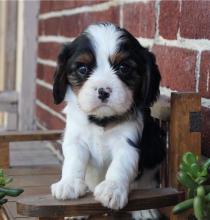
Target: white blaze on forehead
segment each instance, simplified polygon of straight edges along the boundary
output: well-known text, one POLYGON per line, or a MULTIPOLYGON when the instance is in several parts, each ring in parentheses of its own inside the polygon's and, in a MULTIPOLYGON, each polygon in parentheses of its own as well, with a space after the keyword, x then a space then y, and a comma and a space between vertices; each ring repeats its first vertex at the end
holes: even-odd
POLYGON ((116 28, 116 26, 112 24, 93 24, 95 25, 91 25, 84 31, 90 36, 90 40, 95 50, 97 62, 99 65, 106 60, 104 60, 105 58, 108 62, 108 57, 116 52, 119 46, 119 44, 122 40, 122 38, 120 38, 123 32, 116 28))

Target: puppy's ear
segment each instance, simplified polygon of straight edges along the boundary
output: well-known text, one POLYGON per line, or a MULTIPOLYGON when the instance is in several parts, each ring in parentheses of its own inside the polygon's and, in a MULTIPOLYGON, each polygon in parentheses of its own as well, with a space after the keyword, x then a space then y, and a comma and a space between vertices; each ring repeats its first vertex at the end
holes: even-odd
POLYGON ((155 56, 150 52, 146 50, 145 52, 146 68, 146 72, 144 76, 142 87, 142 93, 143 103, 144 107, 150 107, 157 99, 160 93, 159 88, 161 77, 156 61, 155 56))
POLYGON ((66 44, 68 45, 64 45, 58 57, 56 70, 54 74, 53 91, 54 103, 56 104, 60 104, 64 99, 66 93, 67 87, 67 73, 66 68, 67 62, 71 55, 71 50, 70 45, 66 44))

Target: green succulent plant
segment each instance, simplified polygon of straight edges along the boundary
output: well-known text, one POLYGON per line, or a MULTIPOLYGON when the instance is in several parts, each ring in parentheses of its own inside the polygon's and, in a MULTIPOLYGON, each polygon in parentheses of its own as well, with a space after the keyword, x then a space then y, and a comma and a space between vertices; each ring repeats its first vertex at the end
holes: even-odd
POLYGON ((194 213, 195 217, 199 220, 203 220, 207 218, 208 213, 207 215, 208 206, 210 202, 210 185, 206 185, 207 180, 209 180, 210 176, 210 158, 205 161, 201 161, 196 155, 191 152, 186 152, 182 157, 180 165, 180 169, 177 175, 177 178, 180 184, 184 186, 187 190, 187 199, 184 201, 178 204, 173 208, 173 212, 174 214, 178 214, 183 212, 191 208, 193 208, 194 213))
POLYGON ((16 188, 10 188, 5 185, 9 184, 13 179, 11 177, 7 177, 4 173, 3 169, 0 169, 0 206, 7 202, 7 198, 6 200, 5 196, 9 196, 16 197, 20 195, 25 190, 16 188))

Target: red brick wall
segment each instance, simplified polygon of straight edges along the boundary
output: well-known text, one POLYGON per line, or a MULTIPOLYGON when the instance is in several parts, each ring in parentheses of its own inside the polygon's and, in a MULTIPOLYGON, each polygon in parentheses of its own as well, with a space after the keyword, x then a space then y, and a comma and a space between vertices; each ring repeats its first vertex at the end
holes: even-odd
POLYGON ((123 4, 121 0, 116 1, 84 0, 71 0, 67 1, 40 1, 38 50, 37 71, 37 124, 41 127, 45 127, 49 129, 59 128, 63 128, 65 119, 64 115, 60 112, 64 105, 60 106, 54 106, 52 98, 52 78, 56 63, 56 56, 62 43, 71 41, 89 24, 93 22, 104 21, 110 21, 128 29, 132 33, 134 34, 143 45, 148 47, 156 54, 158 63, 162 74, 161 93, 169 95, 171 91, 193 91, 200 92, 202 96, 203 116, 203 128, 202 143, 203 149, 210 154, 210 50, 210 1, 195 1, 179 0, 175 1, 159 0, 154 1, 144 0, 125 0, 123 4))

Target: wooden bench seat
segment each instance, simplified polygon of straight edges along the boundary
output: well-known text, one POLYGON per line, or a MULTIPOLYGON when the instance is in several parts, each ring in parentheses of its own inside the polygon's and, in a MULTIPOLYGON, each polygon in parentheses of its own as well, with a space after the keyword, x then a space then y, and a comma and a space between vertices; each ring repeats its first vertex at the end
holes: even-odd
MULTIPOLYGON (((109 213, 111 210, 102 206, 99 202, 96 201, 91 192, 82 198, 75 200, 64 201, 60 201, 55 199, 50 195, 43 195, 29 196, 18 199, 17 206, 18 213, 28 216, 41 217, 49 217, 47 216, 56 217, 70 216, 87 215, 93 215, 109 213)), ((184 199, 185 194, 184 192, 180 192, 173 188, 156 188, 158 189, 142 190, 135 190, 130 193, 129 197, 129 201, 126 207, 119 211, 122 212, 145 209, 158 208, 175 205, 176 204, 184 199)))
MULTIPOLYGON (((59 166, 42 166, 38 167, 16 167, 4 170, 8 176, 12 176, 14 177, 14 181, 10 184, 10 187, 19 187, 24 189, 24 191, 18 198, 14 197, 8 197, 8 203, 4 205, 4 213, 7 217, 9 219, 17 219, 19 220, 23 218, 28 219, 32 219, 28 217, 24 217, 24 215, 17 214, 16 205, 16 201, 27 196, 35 196, 38 194, 45 195, 50 193, 50 185, 58 180, 61 172, 61 167, 59 166)), ((35 219, 37 218, 32 218, 35 219)))

